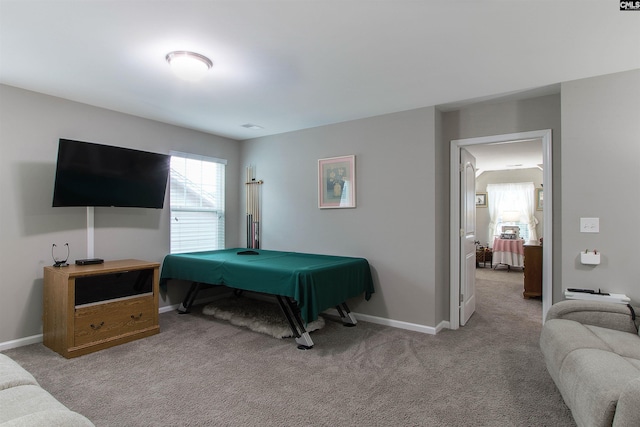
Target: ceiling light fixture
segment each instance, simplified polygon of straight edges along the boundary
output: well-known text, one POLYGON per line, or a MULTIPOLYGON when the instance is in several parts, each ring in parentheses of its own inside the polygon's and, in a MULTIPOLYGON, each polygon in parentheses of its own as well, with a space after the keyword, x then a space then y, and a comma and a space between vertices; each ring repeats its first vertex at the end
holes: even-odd
POLYGON ((186 51, 174 51, 166 54, 166 59, 176 76, 184 80, 191 81, 197 81, 203 78, 207 71, 213 66, 213 62, 209 58, 197 53, 186 51))

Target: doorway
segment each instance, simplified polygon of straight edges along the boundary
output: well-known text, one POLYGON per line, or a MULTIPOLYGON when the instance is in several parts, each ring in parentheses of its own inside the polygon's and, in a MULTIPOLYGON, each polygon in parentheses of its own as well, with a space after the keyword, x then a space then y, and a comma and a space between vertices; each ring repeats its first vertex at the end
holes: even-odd
POLYGON ((546 243, 543 254, 543 272, 542 323, 552 303, 552 250, 553 234, 552 211, 552 144, 551 129, 543 130, 455 140, 451 141, 451 151, 450 156, 451 168, 450 205, 451 217, 450 240, 450 329, 458 329, 460 325, 460 302, 461 277, 465 276, 460 272, 464 266, 460 259, 461 207, 461 189, 460 162, 461 148, 484 144, 505 144, 534 139, 540 139, 542 143, 543 171, 543 179, 545 204, 543 213, 544 227, 542 237, 546 243))

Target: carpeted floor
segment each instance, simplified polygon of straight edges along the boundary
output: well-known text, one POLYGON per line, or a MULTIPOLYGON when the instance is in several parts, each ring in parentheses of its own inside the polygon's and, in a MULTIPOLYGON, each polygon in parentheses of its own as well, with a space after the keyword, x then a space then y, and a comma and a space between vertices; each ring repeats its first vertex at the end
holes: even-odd
POLYGON ((165 313, 160 316, 161 334, 77 358, 67 360, 38 343, 4 352, 32 372, 41 385, 67 406, 87 416, 98 426, 530 426, 575 426, 570 414, 545 368, 538 342, 541 325, 541 302, 522 298, 522 272, 492 271, 478 268, 477 288, 478 296, 477 310, 466 326, 457 331, 445 330, 435 336, 362 322, 351 329, 328 317, 324 328, 311 334, 316 347, 307 351, 297 350, 292 339, 280 340, 244 329, 196 312, 188 315, 165 313))

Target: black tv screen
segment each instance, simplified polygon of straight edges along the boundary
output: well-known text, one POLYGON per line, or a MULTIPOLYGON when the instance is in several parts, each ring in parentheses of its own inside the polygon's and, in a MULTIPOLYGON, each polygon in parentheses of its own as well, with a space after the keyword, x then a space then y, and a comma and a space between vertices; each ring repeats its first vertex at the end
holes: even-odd
POLYGON ((170 166, 170 156, 166 155, 93 143, 64 139, 60 139, 59 142, 53 200, 53 207, 84 206, 100 206, 153 208, 162 209, 170 166))

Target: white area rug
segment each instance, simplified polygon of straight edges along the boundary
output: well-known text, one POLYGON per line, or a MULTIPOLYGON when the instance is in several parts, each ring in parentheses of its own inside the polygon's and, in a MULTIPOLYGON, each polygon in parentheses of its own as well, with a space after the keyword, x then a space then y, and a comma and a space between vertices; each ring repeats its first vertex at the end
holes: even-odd
MULTIPOLYGON (((245 327, 253 331, 263 333, 280 339, 294 336, 285 317, 280 308, 276 303, 245 297, 228 297, 213 302, 207 305, 203 309, 203 314, 207 315, 211 315, 218 319, 229 321, 233 325, 245 327)), ((311 322, 306 325, 305 329, 310 332, 323 328, 325 324, 324 320, 320 315, 317 320, 311 322)))

